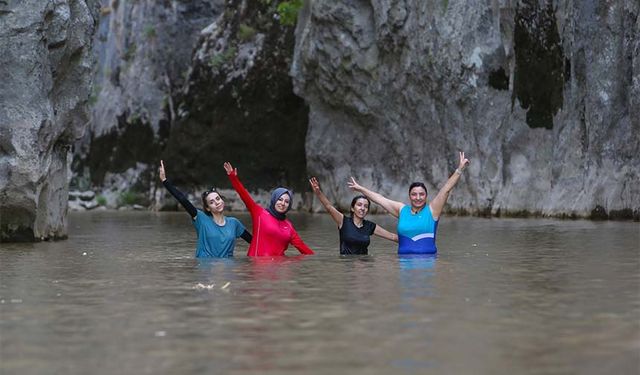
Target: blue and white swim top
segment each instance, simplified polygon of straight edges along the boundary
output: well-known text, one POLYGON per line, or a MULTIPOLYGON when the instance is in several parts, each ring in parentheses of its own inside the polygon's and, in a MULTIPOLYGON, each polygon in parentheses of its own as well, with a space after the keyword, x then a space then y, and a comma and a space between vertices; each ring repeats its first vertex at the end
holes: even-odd
POLYGON ((436 244, 435 244, 438 221, 434 220, 429 204, 417 213, 413 214, 409 205, 404 205, 400 211, 397 228, 398 240, 398 254, 433 254, 437 252, 436 244))

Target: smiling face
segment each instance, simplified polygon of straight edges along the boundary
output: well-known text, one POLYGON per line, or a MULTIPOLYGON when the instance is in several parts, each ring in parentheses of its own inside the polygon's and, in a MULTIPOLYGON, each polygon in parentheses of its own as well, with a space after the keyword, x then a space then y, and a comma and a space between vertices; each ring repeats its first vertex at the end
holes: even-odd
POLYGON ((285 193, 280 196, 276 202, 274 206, 275 210, 279 213, 284 214, 286 213, 289 207, 290 203, 290 198, 289 194, 285 193))
POLYGON ((357 217, 361 219, 364 219, 368 212, 369 208, 369 202, 367 198, 363 197, 356 197, 352 202, 351 207, 351 211, 353 215, 353 216, 357 217))
POLYGON ((409 199, 411 203, 411 206, 414 211, 422 209, 425 206, 426 202, 427 193, 425 189, 421 186, 414 186, 409 192, 409 199))
POLYGON ((216 192, 212 192, 207 195, 205 199, 206 205, 206 210, 212 213, 222 213, 224 210, 224 201, 220 195, 216 192))

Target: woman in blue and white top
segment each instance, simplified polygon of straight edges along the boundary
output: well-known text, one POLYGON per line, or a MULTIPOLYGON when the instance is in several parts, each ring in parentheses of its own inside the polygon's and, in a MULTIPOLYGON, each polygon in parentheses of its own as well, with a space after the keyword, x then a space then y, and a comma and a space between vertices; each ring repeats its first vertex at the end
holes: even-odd
POLYGON ((464 152, 459 152, 459 166, 440 190, 434 199, 427 205, 427 189, 423 183, 417 182, 411 184, 409 190, 410 205, 391 200, 358 184, 353 177, 348 184, 350 188, 363 194, 382 207, 390 214, 398 219, 397 231, 399 244, 398 249, 398 254, 434 254, 438 251, 435 243, 438 221, 451 191, 458 182, 465 167, 469 164, 469 160, 465 157, 464 152))
POLYGON ((159 177, 165 187, 185 209, 192 219, 193 224, 197 234, 197 246, 195 255, 197 258, 226 257, 233 256, 233 252, 236 244, 236 238, 242 237, 248 244, 252 241, 252 236, 238 219, 226 216, 223 214, 225 205, 222 197, 214 187, 202 193, 201 197, 202 199, 203 210, 196 209, 186 196, 175 187, 167 178, 163 161, 161 160, 159 171, 159 177))

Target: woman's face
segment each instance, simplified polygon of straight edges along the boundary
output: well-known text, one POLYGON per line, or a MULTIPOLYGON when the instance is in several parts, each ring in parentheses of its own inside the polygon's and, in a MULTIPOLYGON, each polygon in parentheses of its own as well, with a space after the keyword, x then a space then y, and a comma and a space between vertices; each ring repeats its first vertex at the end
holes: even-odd
POLYGON ((276 212, 283 214, 286 213, 290 203, 290 198, 289 194, 285 193, 279 197, 275 204, 275 208, 276 212))
POLYGON ((206 200, 208 210, 212 213, 222 213, 224 210, 224 201, 220 195, 216 192, 212 192, 207 195, 206 200))
POLYGON ((412 188, 409 193, 409 197, 411 204, 412 208, 419 209, 423 208, 425 206, 426 202, 427 193, 426 193, 425 189, 420 186, 415 186, 417 187, 412 188))
POLYGON ((359 200, 358 198, 352 207, 351 206, 351 211, 353 215, 361 219, 364 219, 368 212, 369 208, 369 203, 367 199, 363 198, 359 198, 359 200))

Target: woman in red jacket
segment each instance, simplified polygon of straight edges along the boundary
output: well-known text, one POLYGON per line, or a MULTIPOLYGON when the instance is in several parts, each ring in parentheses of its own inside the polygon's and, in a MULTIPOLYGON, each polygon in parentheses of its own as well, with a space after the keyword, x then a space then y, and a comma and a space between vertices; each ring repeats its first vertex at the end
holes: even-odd
POLYGON ((295 230, 291 222, 286 219, 286 213, 290 210, 293 194, 290 190, 280 187, 273 190, 269 208, 265 209, 255 202, 238 178, 237 171, 229 162, 224 162, 224 168, 233 186, 251 214, 253 227, 253 238, 248 250, 247 256, 283 256, 290 243, 303 254, 315 254, 312 250, 304 243, 295 230))

